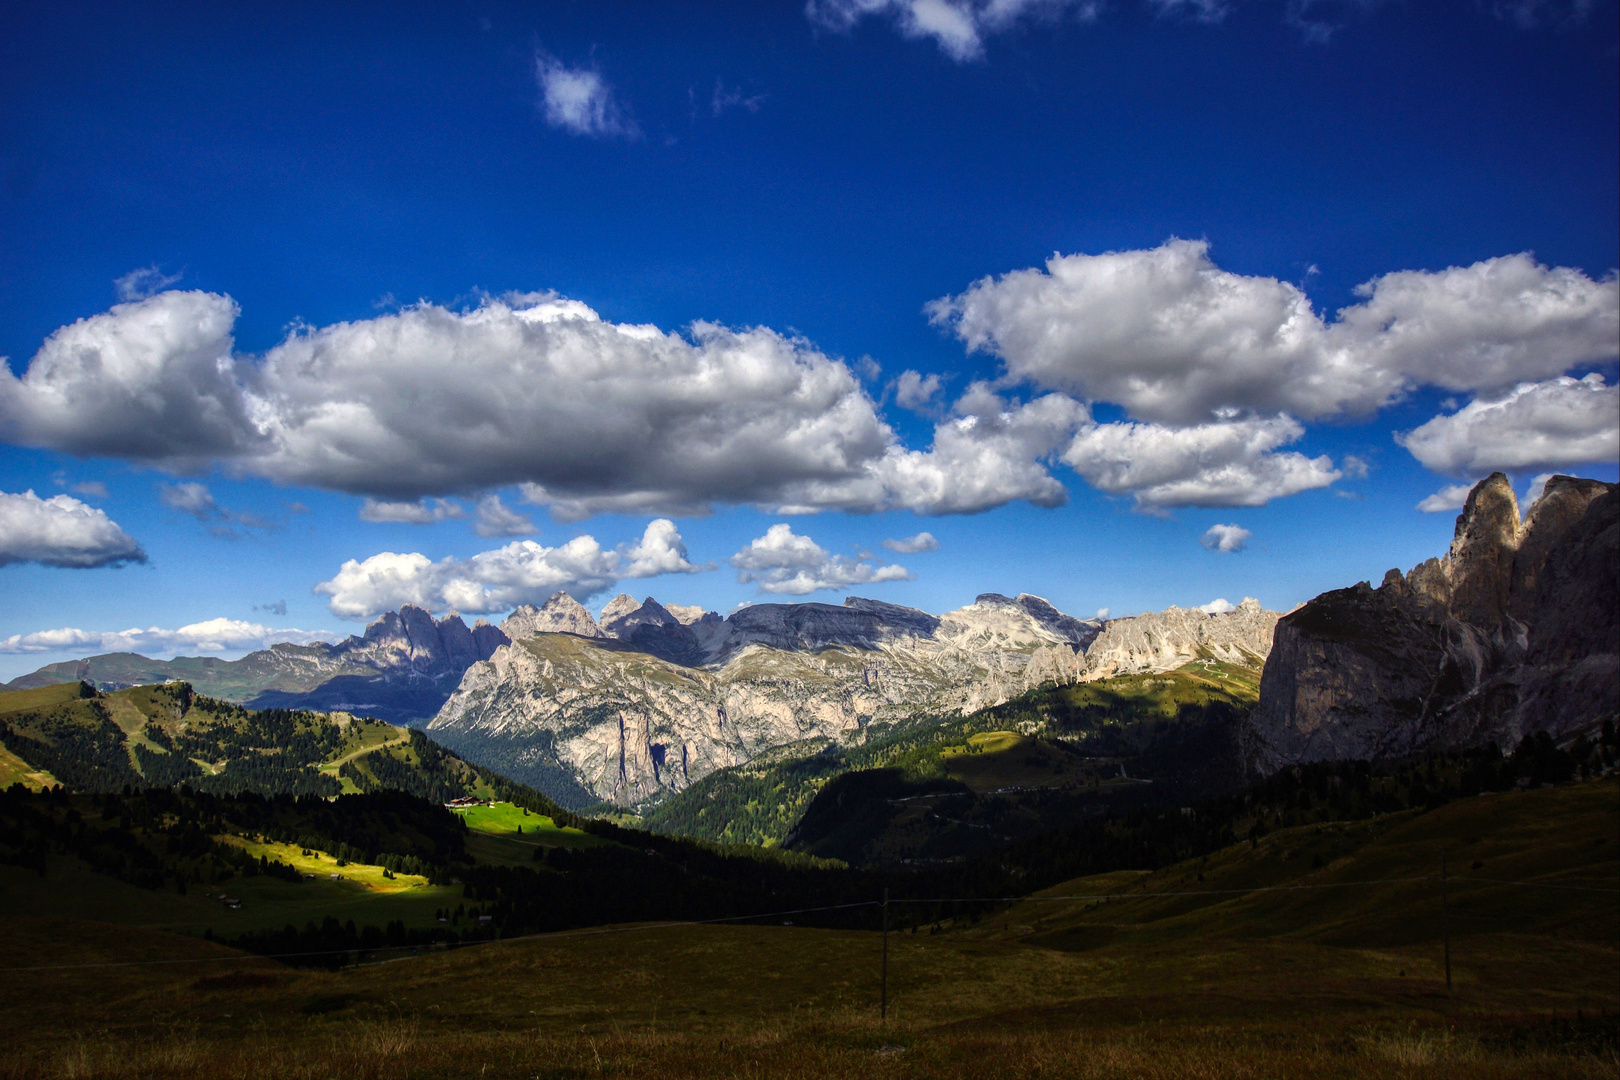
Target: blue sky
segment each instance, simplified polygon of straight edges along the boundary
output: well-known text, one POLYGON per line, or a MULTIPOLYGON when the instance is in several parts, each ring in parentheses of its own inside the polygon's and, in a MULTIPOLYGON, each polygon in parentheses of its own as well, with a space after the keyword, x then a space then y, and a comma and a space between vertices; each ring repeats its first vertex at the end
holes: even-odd
POLYGON ((123 643, 153 654, 243 649, 287 629, 345 634, 404 598, 491 617, 562 585, 598 603, 621 590, 727 611, 743 601, 864 595, 944 611, 983 591, 1036 592, 1075 614, 1124 613, 1252 595, 1277 608, 1443 551, 1456 513, 1444 491, 1504 467, 1522 492, 1548 471, 1616 479, 1617 26, 1614 2, 1033 2, 823 0, 785 4, 65 5, 9 10, 0 40, 0 349, 13 373, 0 392, 0 676, 123 643), (938 548, 898 553, 880 545, 927 531, 938 548))

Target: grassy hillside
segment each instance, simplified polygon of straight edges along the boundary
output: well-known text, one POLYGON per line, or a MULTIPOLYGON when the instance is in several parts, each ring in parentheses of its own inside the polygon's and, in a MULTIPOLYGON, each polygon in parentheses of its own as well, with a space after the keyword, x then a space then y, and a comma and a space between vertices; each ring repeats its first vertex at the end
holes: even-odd
POLYGON ((346 714, 277 709, 253 710, 198 694, 186 683, 170 683, 105 693, 78 682, 0 693, 0 789, 16 782, 36 790, 59 783, 79 792, 116 792, 126 788, 185 786, 198 792, 314 795, 325 796, 397 789, 440 803, 462 796, 513 801, 541 815, 556 812, 556 806, 537 792, 460 759, 418 731, 346 714))
POLYGON ((784 847, 865 867, 933 866, 968 891, 991 887, 1038 888, 1066 877, 1115 869, 1151 869, 1284 828, 1363 819, 1413 809, 1431 809, 1462 798, 1611 772, 1620 754, 1620 734, 1608 723, 1561 750, 1544 734, 1526 739, 1506 757, 1491 747, 1384 762, 1321 762, 1286 770, 1228 794, 1182 803, 1183 788, 1116 779, 1114 791, 1066 787, 1035 788, 983 796, 952 780, 913 780, 899 769, 851 771, 829 782, 808 806, 784 847))
MULTIPOLYGON (((971 716, 923 719, 899 729, 875 725, 862 743, 846 746, 822 739, 780 748, 746 765, 717 771, 666 801, 642 820, 647 829, 728 843, 779 844, 787 838, 818 793, 838 776, 865 770, 896 769, 905 782, 943 791, 962 791, 1007 804, 1009 824, 994 835, 1003 839, 1038 827, 1043 806, 1060 791, 1083 796, 1091 813, 1101 804, 1135 806, 1151 794, 1138 780, 1158 779, 1161 791, 1173 784, 1175 801, 1194 801, 1236 787, 1242 780, 1232 736, 1236 723, 1258 697, 1258 672, 1236 665, 1199 660, 1167 674, 1123 676, 1086 684, 1043 687, 971 716), (1025 814, 1018 807, 1033 800, 1038 805, 1025 814)), ((988 840, 971 830, 933 845, 945 854, 958 855, 984 849, 988 840)))
MULTIPOLYGON (((1443 953, 1418 947, 1453 937, 1454 983, 1484 988, 1492 977, 1471 950, 1481 938, 1555 938, 1564 949, 1608 957, 1613 977, 1620 921, 1620 782, 1609 780, 1457 800, 1431 811, 1413 810, 1366 820, 1291 827, 1152 872, 1114 874, 1069 880, 973 923, 972 935, 1021 940, 1045 948, 1076 952, 1146 950, 1187 942, 1229 942, 1234 950, 1248 943, 1287 941, 1327 948, 1392 951, 1366 956, 1371 968, 1394 978, 1443 979, 1443 953), (1444 857, 1447 898, 1442 906, 1441 874, 1444 857)), ((1563 982, 1549 963, 1542 989, 1552 990, 1563 982)))
POLYGON ((65 919, 11 919, 10 965, 30 973, 0 983, 0 1076, 589 1077, 1086 1077, 1611 1078, 1620 1060, 1620 862, 1620 784, 1606 780, 1464 799, 1335 828, 1318 823, 1283 828, 1147 874, 1119 872, 1067 881, 1015 906, 984 904, 975 917, 913 925, 897 900, 887 947, 889 1020, 877 1018, 883 948, 877 932, 764 923, 744 926, 624 925, 606 933, 516 939, 337 971, 295 970, 199 940, 65 919), (1438 870, 1440 851, 1448 853, 1453 990, 1445 990, 1438 870))

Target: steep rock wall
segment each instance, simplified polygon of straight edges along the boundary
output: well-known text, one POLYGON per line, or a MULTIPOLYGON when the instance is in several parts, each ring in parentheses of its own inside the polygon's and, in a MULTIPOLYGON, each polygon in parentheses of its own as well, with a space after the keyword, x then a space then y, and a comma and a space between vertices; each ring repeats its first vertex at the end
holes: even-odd
POLYGON ((1535 730, 1561 736, 1620 710, 1620 630, 1617 626, 1620 498, 1612 484, 1555 476, 1523 522, 1507 477, 1496 473, 1471 490, 1446 557, 1428 560, 1405 575, 1392 569, 1377 590, 1366 583, 1321 595, 1278 622, 1257 705, 1242 735, 1253 767, 1265 772, 1306 760, 1393 757, 1435 747, 1478 745, 1491 740, 1508 747, 1535 730))

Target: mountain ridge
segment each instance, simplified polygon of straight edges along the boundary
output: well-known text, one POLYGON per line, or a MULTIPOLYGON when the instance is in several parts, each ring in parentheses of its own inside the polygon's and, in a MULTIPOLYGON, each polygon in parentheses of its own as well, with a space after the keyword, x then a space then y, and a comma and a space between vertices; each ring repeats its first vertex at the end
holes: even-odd
POLYGON ((471 665, 492 655, 496 648, 511 641, 504 632, 480 618, 470 629, 456 613, 437 619, 421 607, 406 604, 397 612, 389 611, 368 625, 364 633, 330 644, 277 643, 233 661, 210 657, 177 657, 164 662, 132 653, 113 653, 49 665, 5 684, 4 689, 17 690, 82 681, 106 691, 177 680, 189 682, 203 694, 255 708, 284 708, 363 712, 391 722, 422 722, 434 715, 471 665))
POLYGON ((1367 582, 1322 594, 1280 620, 1262 678, 1260 699, 1242 735, 1252 767, 1264 773, 1303 761, 1370 759, 1494 742, 1506 748, 1539 731, 1561 740, 1620 711, 1620 596, 1616 566, 1620 559, 1620 497, 1614 484, 1562 476, 1549 479, 1542 495, 1522 518, 1507 477, 1497 472, 1471 489, 1445 556, 1426 560, 1405 574, 1392 568, 1376 590, 1367 582))
POLYGON ((1277 615, 1249 599, 1234 612, 1211 614, 1195 609, 1102 622, 1068 616, 1040 597, 986 593, 966 607, 940 615, 855 596, 841 604, 752 604, 722 619, 710 612, 684 623, 654 599, 614 598, 598 624, 564 593, 539 608, 521 608, 501 625, 514 641, 471 669, 427 729, 458 752, 538 787, 574 807, 600 800, 627 806, 651 805, 717 769, 740 765, 777 747, 810 739, 861 741, 929 715, 962 715, 1009 700, 1036 685, 1085 681, 1120 673, 1171 670, 1195 659, 1236 658, 1257 667, 1277 615), (1106 638, 1108 661, 1092 670, 1087 651, 1106 638))

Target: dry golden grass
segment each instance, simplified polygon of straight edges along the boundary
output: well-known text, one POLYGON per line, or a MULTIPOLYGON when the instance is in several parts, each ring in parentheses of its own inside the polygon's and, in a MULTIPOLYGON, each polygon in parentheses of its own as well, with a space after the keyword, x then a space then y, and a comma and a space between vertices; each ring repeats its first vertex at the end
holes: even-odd
POLYGON ((1468 1032, 1372 1033, 1362 1037, 1229 1029, 1176 1029, 1104 1034, 1070 1031, 936 1033, 854 1017, 828 1016, 753 1024, 724 1034, 693 1034, 670 1029, 621 1027, 598 1034, 560 1035, 537 1030, 434 1032, 406 1019, 312 1024, 294 1037, 261 1028, 229 1042, 204 1040, 183 1031, 137 1043, 81 1038, 25 1062, 14 1058, 4 1066, 8 1075, 33 1078, 289 1078, 314 1080, 464 1077, 586 1078, 825 1077, 1093 1078, 1097 1080, 1215 1078, 1400 1078, 1417 1076, 1469 1080, 1530 1077, 1613 1078, 1620 1063, 1612 1053, 1575 1050, 1494 1050, 1468 1032))
POLYGON ((1283 1078, 1302 1077, 1620 1077, 1620 912, 1615 905, 1620 789, 1608 782, 1457 803, 1426 816, 1404 815, 1364 826, 1351 855, 1346 831, 1294 831, 1153 874, 1119 874, 1072 883, 1049 894, 1083 898, 1051 905, 1030 900, 949 932, 891 934, 888 1023, 878 1021, 880 943, 877 934, 803 927, 650 925, 505 941, 333 972, 296 970, 192 938, 122 925, 42 918, 13 918, 0 983, 0 1077, 224 1078, 653 1077, 1283 1078), (1443 843, 1484 866, 1452 893, 1453 991, 1446 991, 1434 883, 1418 881, 1443 843), (1200 873, 1206 886, 1250 888, 1277 880, 1394 883, 1375 887, 1164 898, 1149 893, 1197 888, 1200 873), (1508 890, 1498 882, 1509 877, 1562 887, 1508 890))
POLYGON ((37 923, 16 927, 23 959, 94 965, 118 957, 195 961, 142 967, 80 967, 6 974, 0 1002, 0 1077, 310 1077, 767 1077, 1459 1077, 1615 1077, 1617 1004, 1602 982, 1615 972, 1616 951, 1552 940, 1469 938, 1469 956, 1494 958, 1493 986, 1473 976, 1448 995, 1421 947, 1372 952, 1289 942, 1112 948, 1077 954, 959 934, 891 936, 890 1020, 879 1022, 876 934, 782 927, 648 927, 595 935, 514 941, 335 972, 294 970, 202 942, 97 924, 37 923))

